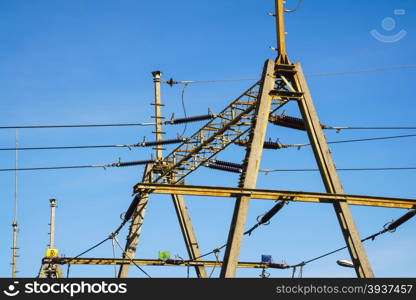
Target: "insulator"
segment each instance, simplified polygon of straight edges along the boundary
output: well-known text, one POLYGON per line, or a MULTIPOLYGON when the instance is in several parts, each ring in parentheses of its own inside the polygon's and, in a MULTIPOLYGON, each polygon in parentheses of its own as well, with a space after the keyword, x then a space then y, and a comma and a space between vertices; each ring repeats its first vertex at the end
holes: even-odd
POLYGON ((273 216, 283 208, 286 203, 286 201, 280 201, 271 209, 266 213, 264 214, 262 218, 261 218, 259 223, 264 224, 262 223, 267 223, 273 216))
POLYGON ((241 169, 236 168, 228 166, 223 165, 211 164, 207 164, 206 167, 213 169, 215 169, 225 171, 236 173, 241 173, 241 169))
POLYGON ((269 268, 284 269, 288 268, 288 265, 284 264, 274 263, 269 263, 268 266, 269 268))
POLYGON ((287 148, 287 146, 279 143, 278 142, 266 141, 265 143, 264 141, 263 148, 268 149, 278 149, 287 148))
POLYGON ((248 142, 246 141, 248 140, 237 140, 233 142, 235 143, 234 144, 238 145, 239 146, 246 146, 248 142))
POLYGON ((141 194, 137 194, 134 198, 129 207, 124 215, 124 222, 127 222, 133 215, 137 207, 137 205, 139 202, 142 196, 141 194))
POLYGON ((289 128, 300 130, 305 130, 305 125, 303 120, 299 118, 287 116, 285 115, 274 115, 269 117, 269 121, 274 124, 277 125, 289 128))
POLYGON ((414 209, 408 212, 404 215, 398 219, 389 224, 387 228, 389 231, 394 230, 401 225, 416 215, 416 210, 414 209))
MULTIPOLYGON (((273 124, 289 128, 306 131, 304 120, 299 118, 283 115, 272 115, 270 116, 269 117, 269 122, 273 123, 273 124)), ((321 124, 321 128, 323 129, 328 128, 327 126, 321 124)))
POLYGON ((112 165, 112 166, 121 167, 133 166, 137 165, 141 165, 150 163, 154 163, 154 160, 144 160, 140 161, 136 161, 126 162, 121 162, 113 164, 112 165))
MULTIPOLYGON (((267 141, 265 141, 263 145, 263 148, 266 149, 278 149, 287 148, 287 145, 281 144, 277 142, 267 141)), ((247 140, 237 140, 233 143, 239 146, 247 146, 248 142, 247 140)))
POLYGON ((147 147, 158 145, 162 145, 173 144, 181 143, 185 140, 177 138, 179 139, 173 139, 157 141, 147 142, 139 143, 138 146, 147 147))
POLYGON ((208 115, 203 115, 191 117, 182 118, 174 119, 167 121, 163 122, 166 124, 179 124, 193 122, 205 120, 211 119, 215 117, 215 115, 211 114, 206 114, 208 115))
POLYGON ((218 160, 212 160, 212 163, 219 165, 232 167, 233 168, 241 169, 244 167, 240 164, 239 164, 231 162, 224 161, 218 160))

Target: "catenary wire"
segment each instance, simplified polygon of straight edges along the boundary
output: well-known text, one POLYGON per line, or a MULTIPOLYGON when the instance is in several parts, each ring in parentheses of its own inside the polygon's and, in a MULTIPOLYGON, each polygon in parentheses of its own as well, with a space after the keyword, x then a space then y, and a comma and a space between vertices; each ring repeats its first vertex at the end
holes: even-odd
MULTIPOLYGON (((138 144, 132 144, 126 145, 122 144, 118 145, 85 145, 63 146, 50 146, 32 147, 4 148, 0 148, 0 151, 14 151, 19 150, 17 151, 32 150, 55 150, 78 149, 83 149, 106 148, 129 148, 129 149, 142 146, 140 143, 138 144)), ((371 141, 380 140, 395 139, 412 137, 416 137, 416 134, 411 134, 409 135, 404 135, 390 136, 378 137, 359 139, 351 139, 335 141, 329 141, 328 144, 346 143, 355 142, 371 141)), ((299 147, 310 146, 309 142, 304 144, 295 144, 285 145, 285 148, 290 147, 299 147)))
POLYGON ((125 256, 143 273, 149 278, 151 278, 151 276, 142 268, 137 264, 134 261, 127 252, 123 249, 115 235, 111 235, 111 237, 116 243, 125 256))
POLYGON ((0 129, 38 129, 59 128, 78 128, 99 127, 121 127, 142 126, 153 126, 156 124, 154 123, 115 123, 111 124, 80 124, 58 125, 26 125, 4 126, 0 126, 0 129))
MULTIPOLYGON (((411 134, 409 135, 403 135, 389 136, 377 137, 358 139, 348 139, 344 140, 332 141, 327 142, 327 144, 331 144, 350 143, 357 142, 374 141, 381 140, 396 139, 403 138, 416 137, 416 134, 411 134)), ((308 143, 304 143, 306 144, 296 144, 284 145, 287 147, 296 147, 298 148, 302 147, 309 146, 312 144, 308 143)))
MULTIPOLYGON (((403 65, 399 66, 392 66, 375 68, 367 69, 363 69, 347 71, 334 72, 314 73, 307 74, 304 76, 311 77, 320 77, 333 76, 353 74, 366 73, 378 72, 394 70, 407 69, 415 69, 416 65, 403 65)), ((259 78, 250 77, 252 78, 245 78, 223 79, 201 80, 176 81, 175 83, 185 84, 204 83, 230 82, 246 81, 259 80, 259 78)), ((172 84, 172 82, 166 81, 162 83, 172 84)))
MULTIPOLYGON (((338 168, 335 170, 340 171, 386 171, 407 170, 416 170, 416 167, 384 167, 380 168, 338 168)), ((263 169, 258 171, 268 174, 266 173, 281 172, 316 172, 320 170, 318 169, 312 169, 314 168, 306 169, 307 168, 303 169, 298 168, 300 169, 263 169)))
MULTIPOLYGON (((95 168, 103 168, 118 167, 115 165, 83 165, 79 166, 62 166, 44 167, 22 168, 17 169, 13 168, 5 169, 0 169, 0 172, 28 171, 54 170, 67 169, 95 168)), ((381 167, 379 168, 337 168, 337 171, 384 171, 405 170, 416 170, 416 167, 381 167)), ((263 169, 258 172, 268 173, 279 172, 314 172, 319 171, 319 169, 307 168, 301 168, 297 169, 263 169)))

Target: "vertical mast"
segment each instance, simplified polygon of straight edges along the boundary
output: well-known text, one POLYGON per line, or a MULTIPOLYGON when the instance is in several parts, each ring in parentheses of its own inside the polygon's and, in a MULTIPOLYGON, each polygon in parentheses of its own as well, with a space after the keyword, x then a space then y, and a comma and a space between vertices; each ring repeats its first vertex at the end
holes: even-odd
POLYGON ((18 198, 18 161, 19 157, 18 156, 19 140, 18 129, 16 129, 15 136, 15 144, 16 148, 15 153, 15 180, 14 203, 14 215, 12 225, 13 235, 12 258, 12 278, 16 278, 17 272, 17 243, 18 225, 17 220, 18 198))
MULTIPOLYGON (((161 114, 161 108, 164 104, 161 104, 161 90, 160 92, 161 77, 162 73, 159 71, 154 71, 153 73, 152 71, 154 86, 154 103, 151 104, 154 105, 155 109, 155 114, 153 117, 155 120, 155 131, 152 133, 155 133, 156 141, 162 141, 163 137, 162 136, 163 133, 162 128, 162 122, 163 118, 161 114)), ((162 160, 163 156, 162 149, 163 151, 163 146, 161 145, 157 145, 152 149, 156 150, 156 158, 158 161, 162 160)))
POLYGON ((56 203, 56 199, 50 199, 50 206, 51 210, 50 215, 50 234, 49 248, 51 249, 55 249, 55 215, 56 203))

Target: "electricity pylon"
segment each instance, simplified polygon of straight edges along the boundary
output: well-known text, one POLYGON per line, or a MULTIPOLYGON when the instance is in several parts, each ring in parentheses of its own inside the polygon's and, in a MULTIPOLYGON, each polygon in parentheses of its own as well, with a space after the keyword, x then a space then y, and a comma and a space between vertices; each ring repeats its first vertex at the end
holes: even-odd
MULTIPOLYGON (((284 17, 285 9, 283 0, 275 0, 275 10, 277 41, 277 59, 265 61, 261 79, 234 100, 218 114, 181 119, 181 123, 199 120, 210 120, 194 134, 186 139, 181 138, 182 143, 170 153, 163 157, 163 144, 169 141, 163 141, 162 119, 160 94, 161 72, 157 71, 153 72, 155 89, 155 114, 155 118, 156 152, 156 160, 146 166, 142 181, 134 186, 133 191, 135 196, 124 216, 123 221, 116 233, 126 224, 131 221, 123 258, 119 259, 99 258, 44 258, 43 263, 57 263, 113 265, 120 265, 119 277, 127 277, 129 265, 188 266, 195 267, 197 276, 201 278, 206 277, 205 266, 221 266, 220 278, 235 277, 236 267, 257 268, 273 268, 284 269, 290 267, 284 264, 240 262, 239 255, 249 206, 250 198, 259 199, 332 203, 358 278, 367 278, 374 276, 349 208, 349 204, 371 206, 403 208, 407 209, 416 207, 416 200, 380 197, 345 195, 332 158, 300 63, 291 63, 286 51, 284 17), (306 131, 327 193, 294 192, 256 189, 256 185, 263 148, 279 149, 281 145, 264 141, 268 123, 286 126, 306 131), (135 258, 148 201, 151 193, 171 194, 190 260, 155 260, 135 258), (200 251, 183 196, 190 195, 225 197, 235 197, 236 201, 223 261, 202 261, 200 251), (185 178, 202 166, 210 167, 240 173, 239 187, 235 188, 196 186, 185 185, 185 178), (235 144, 246 147, 245 157, 241 164, 219 161, 213 158, 220 152, 230 146, 235 144), (294 120, 274 113, 289 102, 296 102, 303 119, 294 120)), ((414 215, 416 211, 413 210, 395 222, 397 226, 414 215)))
MULTIPOLYGON (((178 184, 188 175, 202 165, 208 162, 215 155, 238 139, 247 138, 246 155, 242 165, 239 187, 246 189, 253 189, 256 185, 266 131, 269 120, 274 112, 290 101, 297 102, 327 193, 342 194, 343 190, 317 114, 300 63, 291 64, 286 51, 283 0, 275 0, 275 9, 278 57, 275 61, 269 60, 265 63, 261 80, 244 93, 185 142, 162 160, 158 154, 158 161, 144 172, 149 179, 152 174, 158 174, 150 182, 163 182, 169 184, 178 184)), ((340 201, 335 201, 333 205, 352 259, 358 277, 374 277, 367 257, 347 203, 340 201)), ((220 277, 234 277, 236 270, 250 199, 249 195, 237 196, 220 277)), ((126 215, 127 218, 133 217, 126 248, 129 252, 130 257, 134 257, 138 236, 135 226, 143 216, 139 213, 144 211, 150 191, 142 191, 134 190, 137 194, 126 215), (133 234, 135 242, 130 246, 133 234)), ((188 222, 180 222, 185 239, 187 240, 185 232, 191 231, 191 236, 195 237, 186 208, 182 199, 182 205, 176 205, 188 222)), ((194 243, 186 242, 191 261, 196 258, 195 253, 200 253, 195 238, 194 243)), ((120 272, 120 276, 125 277, 127 265, 123 265, 120 272)), ((199 272, 198 277, 204 277, 205 272, 199 272)), ((156 98, 161 95, 156 88, 156 98)), ((160 126, 155 133, 160 134, 160 126)), ((158 122, 161 116, 155 116, 158 122)), ((154 102, 157 108, 160 103, 154 102)))

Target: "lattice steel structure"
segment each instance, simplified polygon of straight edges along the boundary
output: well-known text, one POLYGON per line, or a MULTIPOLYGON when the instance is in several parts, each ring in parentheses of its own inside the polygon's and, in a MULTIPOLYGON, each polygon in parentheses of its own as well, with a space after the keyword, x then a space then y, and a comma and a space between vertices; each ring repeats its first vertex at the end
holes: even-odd
MULTIPOLYGON (((134 186, 134 198, 126 213, 122 224, 116 232, 131 220, 123 259, 92 258, 80 259, 69 259, 70 263, 89 264, 115 264, 120 265, 119 277, 127 277, 130 264, 157 265, 184 265, 183 261, 164 262, 151 260, 135 259, 139 239, 150 193, 164 193, 171 194, 189 256, 188 265, 193 266, 199 278, 207 277, 205 266, 221 265, 220 277, 235 277, 236 267, 248 267, 263 268, 268 266, 258 263, 245 263, 238 260, 250 198, 296 201, 332 203, 358 277, 368 278, 374 276, 349 208, 349 204, 405 208, 416 208, 416 200, 348 195, 343 195, 343 190, 317 114, 300 63, 291 63, 286 53, 283 0, 275 0, 278 57, 274 60, 267 60, 264 65, 261 79, 239 96, 219 113, 211 116, 210 120, 169 154, 162 158, 162 148, 157 146, 157 161, 146 166, 142 182, 134 186), (279 149, 279 143, 264 142, 268 122, 280 125, 279 116, 273 114, 290 101, 296 102, 301 113, 303 122, 301 128, 307 132, 327 194, 265 190, 257 190, 256 185, 263 148, 279 149), (228 197, 235 197, 236 201, 223 262, 209 262, 200 260, 201 255, 196 236, 182 194, 228 197), (213 159, 217 154, 231 145, 246 146, 246 155, 241 165, 227 167, 241 173, 238 188, 205 187, 185 186, 185 178, 201 166, 221 165, 213 159)), ((160 72, 154 72, 156 137, 159 142, 162 138, 162 123, 160 95, 160 72)), ((69 263, 67 258, 45 258, 43 263, 56 264, 69 263)), ((277 265, 273 267, 284 269, 284 265, 277 265)))

